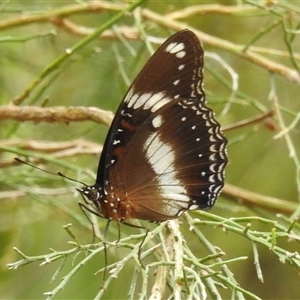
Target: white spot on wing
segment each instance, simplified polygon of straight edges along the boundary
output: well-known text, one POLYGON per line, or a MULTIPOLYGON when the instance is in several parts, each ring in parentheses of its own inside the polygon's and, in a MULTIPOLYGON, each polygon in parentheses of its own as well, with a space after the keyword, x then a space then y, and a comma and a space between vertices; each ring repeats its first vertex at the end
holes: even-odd
POLYGON ((209 149, 211 153, 212 152, 217 152, 217 149, 215 144, 212 144, 209 149))
POLYGON ((139 96, 138 97, 135 102, 133 106, 134 109, 137 109, 145 104, 148 99, 151 98, 151 94, 149 93, 145 93, 147 94, 143 94, 139 96))
POLYGON ((182 58, 186 55, 186 51, 184 51, 185 47, 184 43, 170 43, 167 47, 165 51, 172 54, 176 54, 174 55, 178 58, 182 58))
POLYGON ((163 123, 163 119, 162 119, 161 115, 156 116, 152 121, 152 125, 156 128, 159 128, 162 124, 163 123))
POLYGON ((129 108, 132 107, 138 98, 138 95, 137 94, 133 94, 129 100, 128 102, 128 106, 129 108))
POLYGON ((218 164, 214 163, 210 165, 209 168, 211 172, 215 173, 219 170, 215 170, 217 166, 217 165, 218 164))
POLYGON ((184 43, 171 43, 167 46, 166 51, 167 52, 173 54, 181 51, 184 50, 185 46, 184 43))
POLYGON ((156 111, 163 106, 172 100, 171 98, 166 97, 164 93, 163 92, 159 92, 154 94, 145 102, 144 109, 150 109, 151 107, 151 112, 155 112, 156 111))
POLYGON ((174 86, 178 85, 179 81, 180 82, 179 78, 177 81, 176 79, 173 83, 173 85, 176 85, 174 86))
POLYGON ((213 183, 217 182, 215 180, 215 176, 214 175, 210 175, 208 179, 209 182, 213 183))
POLYGON ((217 155, 218 154, 214 153, 210 155, 209 158, 210 161, 216 161, 217 159, 217 155))
POLYGON ((160 135, 156 134, 157 133, 152 133, 148 138, 145 143, 144 145, 144 149, 146 152, 146 156, 150 165, 151 165, 153 169, 157 175, 162 174, 167 168, 169 166, 173 164, 175 159, 173 151, 171 147, 160 139, 160 135), (159 163, 157 162, 160 161, 159 163))
POLYGON ((189 209, 190 210, 195 210, 199 209, 199 206, 196 204, 194 204, 190 206, 189 209))
POLYGON ((154 105, 151 109, 151 112, 154 112, 161 108, 161 107, 165 105, 171 101, 171 99, 166 97, 166 98, 161 99, 161 100, 154 105))
MULTIPOLYGON (((133 89, 130 89, 127 94, 124 100, 125 103, 129 103, 132 98, 132 97, 134 93, 133 94, 133 89)), ((130 108, 129 104, 128 105, 130 108)))
MULTIPOLYGON (((184 202, 188 203, 191 199, 187 196, 187 192, 182 183, 177 177, 178 173, 175 168, 175 158, 176 160, 175 152, 170 145, 162 141, 160 135, 153 133, 148 137, 144 145, 144 148, 148 162, 155 173, 157 177, 158 183, 161 193, 161 197, 165 199, 169 199, 175 201, 184 202)), ((187 206, 185 206, 181 203, 173 207, 169 205, 167 201, 164 207, 165 212, 171 215, 178 212, 179 208, 187 209, 187 206)))
POLYGON ((186 54, 186 52, 185 51, 181 51, 177 53, 176 52, 176 57, 179 58, 183 58, 186 54))
POLYGON ((151 108, 151 112, 154 112, 172 100, 171 98, 167 97, 166 97, 164 92, 161 92, 153 94, 149 93, 141 94, 134 94, 134 88, 132 88, 128 93, 126 97, 125 98, 124 102, 126 102, 128 107, 129 108, 134 107, 132 108, 137 109, 141 107, 146 110, 151 108))
POLYGON ((216 140, 214 136, 210 136, 209 139, 212 143, 217 141, 217 138, 216 140))

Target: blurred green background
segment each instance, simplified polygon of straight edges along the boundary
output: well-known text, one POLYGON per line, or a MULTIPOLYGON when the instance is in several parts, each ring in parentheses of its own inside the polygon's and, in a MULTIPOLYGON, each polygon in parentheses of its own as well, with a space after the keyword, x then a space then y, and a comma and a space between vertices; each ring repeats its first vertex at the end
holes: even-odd
MULTIPOLYGON (((299 127, 297 120, 300 110, 299 85, 286 77, 268 70, 242 57, 243 51, 238 46, 250 45, 255 53, 292 70, 297 74, 300 56, 299 28, 300 24, 300 1, 148 1, 143 8, 166 17, 159 22, 151 19, 138 10, 122 19, 106 32, 108 36, 97 39, 85 45, 45 78, 20 105, 27 106, 92 106, 115 112, 130 83, 151 55, 145 41, 146 36, 155 50, 159 43, 176 31, 175 25, 167 20, 168 14, 176 11, 182 16, 176 21, 224 41, 224 47, 208 42, 202 44, 205 50, 204 85, 209 106, 213 108, 219 121, 225 127, 273 110, 275 117, 224 132, 229 140, 228 153, 230 161, 226 171, 226 182, 256 193, 285 200, 297 205, 299 201, 299 166, 298 156, 300 148, 299 127), (273 139, 281 130, 280 116, 286 125, 295 124, 288 132, 288 136, 273 139), (226 40, 236 45, 236 52, 226 50, 226 40), (238 74, 237 91, 233 90, 232 74, 238 74), (188 15, 183 14, 186 8, 195 9, 188 15), (123 31, 130 35, 132 39, 123 38, 123 31), (289 157, 292 147, 296 155, 289 157)), ((30 256, 49 254, 49 249, 66 250, 70 248, 68 242, 70 238, 62 226, 72 222, 72 229, 82 244, 93 242, 91 227, 76 203, 82 199, 76 191, 77 184, 25 166, 15 165, 12 159, 23 151, 31 154, 31 159, 38 156, 36 149, 28 144, 22 148, 22 142, 35 141, 57 143, 78 140, 102 144, 107 132, 107 126, 88 121, 64 123, 60 122, 38 123, 1 118, 0 143, 0 195, 1 199, 0 220, 0 299, 45 299, 44 293, 55 288, 66 270, 70 270, 74 261, 66 259, 63 270, 52 283, 51 279, 62 261, 41 266, 36 262, 20 267, 16 270, 8 270, 7 265, 20 259, 13 246, 30 256)), ((117 13, 110 9, 94 10, 84 1, 1 1, 0 9, 0 104, 4 107, 25 91, 39 74, 66 51, 84 38, 88 31, 80 35, 78 30, 98 28, 117 13), (62 24, 62 16, 74 26, 73 30, 62 24), (37 16, 37 20, 25 22, 23 18, 37 16)), ((287 263, 283 264, 268 248, 258 247, 264 282, 258 281, 253 262, 252 243, 239 236, 210 226, 204 226, 200 229, 207 239, 226 253, 226 259, 247 255, 247 260, 229 265, 236 280, 244 288, 264 299, 300 299, 299 273, 287 263)), ((93 299, 101 286, 102 277, 93 275, 105 263, 101 252, 98 259, 84 266, 58 295, 59 299, 93 299)), ((93 185, 94 179, 89 175, 97 171, 98 155, 88 153, 60 158, 65 165, 58 164, 56 158, 41 166, 50 171, 60 171, 66 175, 93 185)), ((236 198, 224 194, 220 196, 211 213, 227 218, 233 217, 258 216, 288 224, 287 219, 291 213, 283 217, 260 206, 247 206, 236 198)), ((127 299, 128 286, 126 280, 132 273, 132 264, 122 271, 119 280, 113 281, 104 298, 117 299, 127 299)), ((277 239, 278 244, 290 251, 300 251, 299 236, 295 240, 277 239)), ((183 223, 185 237, 200 256, 206 255, 183 223)), ((269 232, 271 227, 260 222, 252 222, 252 229, 269 232)), ((122 259, 123 248, 109 253, 109 259, 122 259)), ((136 229, 122 226, 122 235, 136 234, 136 229)), ((230 293, 224 289, 223 299, 230 298, 230 293)), ((100 220, 100 231, 105 227, 105 220, 100 220)))

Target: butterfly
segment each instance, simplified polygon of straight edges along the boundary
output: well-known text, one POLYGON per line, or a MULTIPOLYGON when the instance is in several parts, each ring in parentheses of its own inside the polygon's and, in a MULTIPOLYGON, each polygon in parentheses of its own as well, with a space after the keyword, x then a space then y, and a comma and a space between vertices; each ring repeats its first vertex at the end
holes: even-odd
POLYGON ((203 89, 203 50, 196 35, 191 30, 183 30, 173 35, 163 43, 149 60, 137 76, 128 90, 118 109, 110 128, 102 151, 98 167, 96 182, 92 187, 87 185, 78 190, 92 205, 94 214, 107 219, 125 223, 132 218, 157 222, 178 218, 184 211, 191 210, 208 209, 213 206, 224 184, 224 169, 228 162, 226 150, 227 140, 223 134, 212 110, 206 106, 205 95, 203 89))

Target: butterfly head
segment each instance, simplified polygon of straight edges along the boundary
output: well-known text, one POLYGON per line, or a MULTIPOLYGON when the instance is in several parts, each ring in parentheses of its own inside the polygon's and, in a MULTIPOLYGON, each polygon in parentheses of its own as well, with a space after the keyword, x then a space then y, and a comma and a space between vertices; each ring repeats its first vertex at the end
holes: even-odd
POLYGON ((80 189, 78 189, 79 192, 89 200, 92 202, 98 202, 101 197, 101 189, 95 185, 93 186, 85 186, 80 189))
POLYGON ((103 210, 103 205, 100 204, 107 203, 108 203, 107 199, 106 198, 106 194, 102 186, 96 184, 91 186, 84 185, 81 189, 77 189, 83 197, 86 203, 92 205, 93 209, 88 208, 84 205, 85 208, 92 213, 100 217, 105 217, 103 218, 111 219, 103 210))

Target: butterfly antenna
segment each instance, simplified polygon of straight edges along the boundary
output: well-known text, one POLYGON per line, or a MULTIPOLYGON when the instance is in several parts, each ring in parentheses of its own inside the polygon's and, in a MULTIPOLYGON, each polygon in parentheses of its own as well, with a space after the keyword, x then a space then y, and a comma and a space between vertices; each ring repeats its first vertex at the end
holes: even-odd
POLYGON ((18 162, 27 165, 31 167, 47 173, 53 175, 57 176, 58 175, 62 177, 71 181, 79 183, 83 185, 83 186, 87 186, 86 184, 80 181, 69 177, 65 175, 60 172, 59 171, 55 173, 41 168, 29 163, 18 158, 13 158, 18 162))
POLYGON ((57 173, 51 172, 47 170, 41 168, 29 163, 18 158, 15 158, 13 159, 20 163, 27 165, 31 167, 47 173, 53 175, 57 175, 57 173))
POLYGON ((87 187, 87 183, 86 185, 85 183, 80 181, 76 179, 71 178, 65 175, 58 171, 56 174, 55 172, 55 174, 60 176, 71 181, 82 184, 83 186, 87 187))

